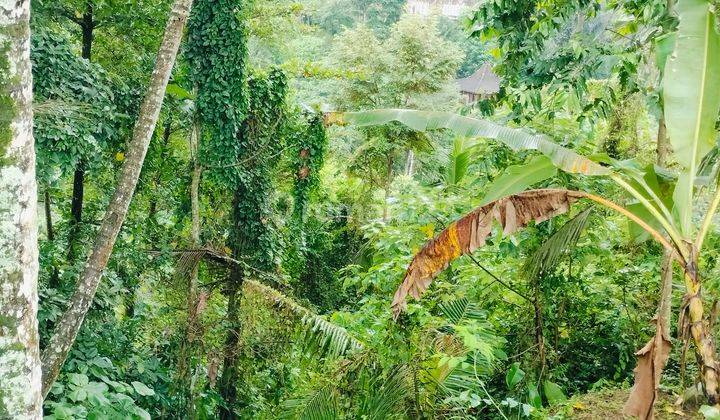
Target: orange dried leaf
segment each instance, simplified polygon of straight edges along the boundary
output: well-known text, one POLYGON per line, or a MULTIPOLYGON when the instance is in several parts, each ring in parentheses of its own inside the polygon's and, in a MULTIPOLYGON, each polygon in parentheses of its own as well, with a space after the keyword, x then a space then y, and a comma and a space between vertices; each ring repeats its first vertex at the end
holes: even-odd
POLYGON ((428 287, 432 280, 454 260, 461 255, 471 253, 478 248, 484 246, 487 238, 491 233, 493 222, 497 221, 503 229, 504 234, 509 235, 533 222, 541 222, 568 211, 573 202, 588 195, 582 192, 560 189, 542 189, 528 191, 503 198, 478 208, 450 225, 435 238, 431 240, 416 254, 406 272, 403 282, 397 290, 391 305, 396 318, 405 307, 408 294, 417 300, 428 287))

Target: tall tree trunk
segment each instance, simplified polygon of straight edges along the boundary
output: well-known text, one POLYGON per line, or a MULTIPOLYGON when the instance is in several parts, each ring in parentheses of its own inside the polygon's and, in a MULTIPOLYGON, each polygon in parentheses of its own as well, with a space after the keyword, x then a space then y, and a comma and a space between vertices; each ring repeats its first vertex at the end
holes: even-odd
POLYGON ((228 283, 228 296, 227 319, 229 325, 229 329, 227 334, 224 353, 223 370, 219 383, 219 392, 225 403, 224 407, 221 406, 219 412, 220 419, 225 420, 229 420, 236 419, 233 409, 237 399, 237 389, 236 387, 239 377, 237 364, 239 347, 238 345, 242 327, 239 317, 239 310, 242 294, 242 287, 243 279, 242 268, 237 264, 233 264, 231 271, 230 279, 228 283))
MULTIPOLYGON (((180 353, 178 367, 178 381, 182 390, 185 394, 186 404, 186 417, 192 420, 195 416, 195 412, 192 376, 193 367, 192 363, 197 335, 199 331, 198 294, 198 279, 199 263, 192 268, 188 280, 187 309, 187 329, 180 353)), ((200 216, 199 187, 202 169, 199 162, 197 153, 200 129, 199 124, 196 120, 192 127, 189 140, 193 170, 190 187, 191 215, 191 243, 194 248, 200 248, 200 216)))
MULTIPOLYGON (((54 242, 55 237, 52 218, 51 198, 48 186, 44 193, 44 204, 47 238, 49 242, 54 242)), ((51 287, 55 288, 60 286, 59 271, 55 263, 53 261, 50 268, 50 281, 49 283, 51 287)))
MULTIPOLYGON (((71 223, 68 241, 68 259, 71 263, 75 258, 75 254, 76 240, 80 232, 80 225, 82 222, 82 214, 84 194, 85 162, 81 161, 78 162, 74 172, 72 197, 71 204, 71 223)), ((94 31, 96 24, 94 20, 93 0, 88 0, 81 20, 78 21, 82 32, 82 57, 90 61, 92 56, 92 47, 94 36, 94 31)))
POLYGON ((698 271, 697 256, 696 252, 691 252, 692 258, 685 270, 685 284, 687 289, 681 314, 681 326, 689 333, 695 344, 706 394, 711 405, 720 403, 718 392, 718 377, 715 347, 711 331, 709 330, 707 321, 704 317, 704 312, 701 294, 701 284, 698 271))
MULTIPOLYGON (((160 145, 160 158, 161 166, 167 157, 168 151, 168 145, 172 132, 171 128, 172 122, 169 115, 163 129, 162 141, 160 145)), ((149 217, 155 221, 157 210, 157 196, 152 194, 149 205, 149 217)), ((157 189, 161 181, 162 169, 162 165, 153 178, 151 186, 153 190, 157 189)), ((157 238, 152 239, 156 240, 157 238)))
MULTIPOLYGON (((236 419, 233 411, 237 398, 238 367, 237 366, 239 349, 238 345, 242 327, 239 315, 244 279, 243 267, 238 264, 233 264, 231 269, 230 276, 227 286, 228 303, 227 312, 227 319, 229 327, 227 334, 224 352, 223 371, 218 385, 220 394, 224 399, 225 407, 220 407, 219 415, 222 420, 236 419)), ((244 186, 240 186, 235 193, 233 200, 233 217, 234 235, 232 245, 232 256, 239 261, 245 252, 249 238, 244 237, 240 229, 242 219, 239 208, 244 186)))
POLYGON ((47 238, 50 242, 54 241, 54 234, 52 218, 50 196, 49 189, 46 189, 44 193, 44 205, 46 226, 47 238))
POLYGON ((389 155, 387 159, 386 174, 386 179, 384 191, 383 214, 383 221, 387 221, 389 217, 389 209, 388 203, 390 195, 390 191, 392 183, 394 159, 389 155))
POLYGON ((41 377, 38 342, 38 324, 37 320, 38 300, 37 290, 38 268, 37 187, 35 177, 35 155, 33 133, 32 94, 32 79, 30 57, 30 0, 0 0, 0 256, 0 355, 0 418, 19 419, 40 419, 42 415, 41 377))
POLYGON ((538 350, 538 364, 537 371, 538 375, 537 380, 539 382, 546 366, 546 356, 543 320, 542 308, 542 304, 540 296, 540 292, 539 279, 535 279, 533 286, 534 292, 533 301, 532 301, 534 312, 534 340, 538 350))
POLYGON ((157 123, 167 85, 182 37, 184 27, 192 4, 192 0, 175 0, 171 10, 146 97, 142 104, 118 183, 95 241, 92 251, 79 280, 77 288, 70 301, 69 307, 62 316, 42 355, 43 375, 43 395, 47 395, 51 386, 55 381, 91 305, 118 234, 126 216, 134 192, 153 132, 157 123))

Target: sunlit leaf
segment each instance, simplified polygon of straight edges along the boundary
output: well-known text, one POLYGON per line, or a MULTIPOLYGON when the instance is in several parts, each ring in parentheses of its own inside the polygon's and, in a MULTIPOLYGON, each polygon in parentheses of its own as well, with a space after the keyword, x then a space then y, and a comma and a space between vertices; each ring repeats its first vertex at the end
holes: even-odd
POLYGON ((472 138, 488 138, 497 140, 516 150, 536 150, 548 157, 559 168, 566 172, 589 175, 604 175, 610 173, 609 169, 575 152, 552 141, 548 137, 541 134, 530 133, 522 129, 508 127, 488 120, 476 119, 446 112, 422 111, 403 109, 382 109, 369 111, 341 113, 331 113, 325 116, 328 123, 347 123, 359 126, 367 126, 382 125, 392 122, 398 122, 418 131, 448 129, 462 136, 472 138))
POLYGON ((715 144, 715 124, 720 106, 720 76, 720 38, 715 29, 715 18, 711 4, 705 0, 681 0, 676 4, 680 20, 674 52, 667 62, 664 74, 664 106, 667 129, 676 159, 683 169, 674 192, 675 205, 679 216, 681 232, 687 235, 692 230, 693 189, 697 170, 703 158, 715 144))

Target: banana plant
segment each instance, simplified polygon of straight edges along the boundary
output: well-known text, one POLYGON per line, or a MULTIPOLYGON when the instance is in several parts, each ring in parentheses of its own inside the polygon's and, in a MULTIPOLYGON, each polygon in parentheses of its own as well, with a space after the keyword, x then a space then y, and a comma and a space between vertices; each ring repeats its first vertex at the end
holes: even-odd
MULTIPOLYGON (((698 264, 705 238, 712 225, 712 219, 720 203, 720 187, 716 190, 705 213, 699 214, 697 202, 700 194, 698 171, 705 156, 714 148, 716 135, 715 124, 720 106, 720 37, 715 29, 715 16, 711 4, 704 0, 679 0, 677 7, 680 20, 673 53, 666 61, 663 86, 664 115, 679 170, 669 181, 652 167, 642 168, 632 162, 607 159, 591 159, 556 143, 547 136, 482 120, 450 113, 394 109, 326 114, 327 122, 360 126, 382 125, 393 122, 400 123, 418 131, 445 129, 464 137, 494 139, 516 150, 536 150, 559 169, 571 174, 609 178, 635 199, 636 204, 624 206, 588 191, 548 190, 521 191, 538 181, 538 177, 522 178, 529 172, 518 170, 516 176, 501 177, 491 189, 505 195, 488 197, 481 206, 452 224, 416 254, 391 304, 396 317, 405 306, 408 294, 418 299, 433 280, 452 260, 483 246, 492 229, 493 221, 499 222, 505 234, 515 232, 532 221, 539 222, 566 212, 579 199, 589 199, 628 217, 670 252, 683 270, 686 293, 681 310, 684 327, 694 341, 709 402, 714 405, 719 401, 714 343, 704 315, 698 264), (672 196, 666 194, 662 184, 671 186, 672 196), (692 222, 701 219, 699 228, 692 222)), ((648 362, 644 372, 639 372, 650 386, 656 386, 670 347, 666 340, 652 340, 641 355, 648 362)))

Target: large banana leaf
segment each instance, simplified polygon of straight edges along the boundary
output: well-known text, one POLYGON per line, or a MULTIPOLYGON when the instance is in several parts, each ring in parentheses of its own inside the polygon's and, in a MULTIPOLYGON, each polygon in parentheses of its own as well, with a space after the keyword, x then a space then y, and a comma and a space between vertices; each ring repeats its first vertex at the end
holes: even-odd
POLYGON ((590 175, 605 175, 611 173, 608 169, 568 148, 559 145, 550 140, 547 136, 531 133, 521 129, 508 127, 491 121, 472 118, 446 112, 408 110, 403 109, 382 109, 378 110, 329 114, 327 118, 329 123, 347 123, 359 126, 368 126, 381 125, 396 121, 418 131, 423 131, 439 129, 449 129, 459 135, 472 138, 477 137, 491 138, 500 141, 515 150, 536 150, 548 157, 559 168, 566 172, 590 175))
POLYGON ((686 236, 691 233, 693 204, 693 187, 698 168, 704 156, 711 150, 715 143, 715 125, 720 105, 720 37, 715 30, 715 17, 711 10, 711 3, 705 0, 679 0, 677 6, 680 21, 674 53, 667 62, 664 74, 664 97, 665 117, 669 136, 678 162, 683 166, 674 193, 674 202, 680 221, 681 232, 686 236))

